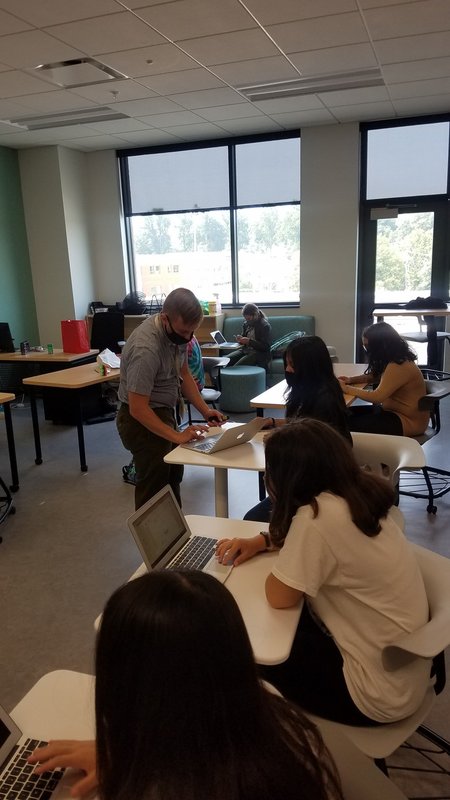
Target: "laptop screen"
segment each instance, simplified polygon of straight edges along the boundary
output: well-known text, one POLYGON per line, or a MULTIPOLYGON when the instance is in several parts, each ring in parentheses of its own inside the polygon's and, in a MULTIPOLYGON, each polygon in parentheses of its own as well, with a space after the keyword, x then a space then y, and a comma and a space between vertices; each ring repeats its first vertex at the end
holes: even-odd
POLYGON ((226 342, 226 340, 222 333, 220 331, 216 331, 213 335, 215 340, 217 344, 221 344, 226 342))
POLYGON ((9 352, 14 352, 15 349, 9 326, 9 324, 7 323, 0 322, 0 352, 8 353, 9 352))
POLYGON ((171 493, 164 490, 143 506, 129 521, 145 561, 154 568, 160 563, 173 548, 175 544, 189 533, 183 518, 171 493))

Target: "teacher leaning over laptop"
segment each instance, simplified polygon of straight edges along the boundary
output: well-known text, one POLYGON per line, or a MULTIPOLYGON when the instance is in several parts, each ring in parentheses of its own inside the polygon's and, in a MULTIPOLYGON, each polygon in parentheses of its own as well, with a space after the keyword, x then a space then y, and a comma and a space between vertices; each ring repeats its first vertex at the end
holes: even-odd
POLYGON ((189 371, 185 352, 187 344, 202 321, 203 315, 199 301, 191 291, 185 288, 179 288, 172 291, 165 300, 161 313, 151 316, 135 329, 127 341, 122 353, 119 392, 120 407, 117 417, 117 426, 123 445, 133 454, 136 470, 135 509, 139 508, 166 484, 170 484, 180 505, 180 485, 183 475, 183 465, 168 465, 163 460, 173 447, 197 438, 200 433, 207 429, 207 425, 190 425, 182 431, 176 429, 175 408, 183 395, 202 415, 206 422, 212 422, 216 425, 224 421, 220 411, 212 409, 204 402, 189 371))

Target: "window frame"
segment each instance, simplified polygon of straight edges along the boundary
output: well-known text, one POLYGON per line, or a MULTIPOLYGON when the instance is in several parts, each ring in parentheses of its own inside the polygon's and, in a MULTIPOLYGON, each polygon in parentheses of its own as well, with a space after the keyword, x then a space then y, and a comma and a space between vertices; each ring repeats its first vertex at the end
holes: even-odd
MULTIPOLYGON (((236 157, 236 147, 243 144, 292 139, 297 139, 300 148, 300 131, 296 129, 277 133, 223 138, 212 140, 189 142, 172 145, 122 149, 117 151, 125 228, 126 248, 129 284, 132 291, 136 290, 136 267, 132 242, 131 221, 133 217, 160 216, 213 211, 224 211, 229 213, 230 237, 230 258, 232 302, 221 304, 225 309, 243 304, 239 299, 239 275, 237 229, 237 211, 253 208, 276 208, 284 206, 301 206, 300 183, 300 170, 299 174, 299 201, 293 201, 238 205, 237 200, 236 157), (133 213, 131 208, 130 178, 127 158, 142 155, 149 155, 211 148, 226 147, 228 152, 229 206, 209 208, 152 211, 147 213, 133 213)), ((258 307, 298 308, 300 304, 300 296, 298 301, 277 301, 276 303, 268 301, 258 301, 258 307)))

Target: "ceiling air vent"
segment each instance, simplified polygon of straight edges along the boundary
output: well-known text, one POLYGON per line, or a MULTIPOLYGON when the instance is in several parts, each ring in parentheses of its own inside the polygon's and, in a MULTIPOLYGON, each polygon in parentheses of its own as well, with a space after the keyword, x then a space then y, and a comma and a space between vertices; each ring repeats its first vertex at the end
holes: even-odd
POLYGON ((93 58, 86 57, 70 60, 40 65, 29 71, 47 81, 53 84, 66 89, 78 88, 94 84, 99 84, 114 80, 114 81, 127 79, 127 76, 109 67, 93 58))

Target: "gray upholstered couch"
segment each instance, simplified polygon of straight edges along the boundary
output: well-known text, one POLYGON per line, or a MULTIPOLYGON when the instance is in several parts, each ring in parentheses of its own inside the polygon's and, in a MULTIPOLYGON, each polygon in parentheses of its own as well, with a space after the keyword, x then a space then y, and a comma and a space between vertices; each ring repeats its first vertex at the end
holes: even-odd
MULTIPOLYGON (((294 331, 301 331, 308 335, 314 335, 315 331, 315 320, 314 316, 308 315, 291 315, 287 316, 267 316, 272 329, 272 342, 294 331)), ((280 381, 284 376, 284 365, 282 357, 274 357, 269 365, 267 373, 267 385, 271 386, 280 381)), ((242 316, 236 317, 226 316, 223 325, 223 334, 227 341, 233 341, 233 336, 242 332, 243 319, 242 316)), ((332 355, 335 354, 334 348, 329 348, 332 355)))

